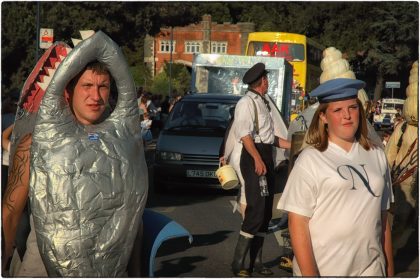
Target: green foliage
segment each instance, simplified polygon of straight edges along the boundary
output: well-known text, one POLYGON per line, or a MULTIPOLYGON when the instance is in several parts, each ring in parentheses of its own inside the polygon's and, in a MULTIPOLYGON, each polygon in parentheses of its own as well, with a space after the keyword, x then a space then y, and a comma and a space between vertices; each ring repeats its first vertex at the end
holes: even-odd
POLYGON ((184 65, 175 63, 170 67, 170 63, 165 63, 164 67, 162 72, 157 75, 154 79, 150 91, 154 94, 169 95, 170 89, 173 93, 175 91, 181 94, 183 94, 189 90, 191 81, 191 76, 190 74, 184 65), (172 74, 170 74, 171 70, 169 69, 172 68, 172 74))
POLYGON ((35 19, 36 11, 36 7, 35 2, 2 2, 1 40, 2 46, 1 52, 2 72, 1 76, 2 80, 2 92, 8 93, 16 89, 20 90, 29 74, 36 62, 36 23, 35 19))
POLYGON ((169 78, 163 70, 162 72, 155 76, 152 86, 151 85, 150 91, 154 94, 160 94, 164 96, 170 96, 169 91, 169 78))
POLYGON ((143 87, 145 91, 149 91, 151 86, 152 86, 152 82, 151 75, 147 68, 142 64, 138 64, 138 65, 130 67, 130 71, 133 77, 136 87, 136 88, 143 87))

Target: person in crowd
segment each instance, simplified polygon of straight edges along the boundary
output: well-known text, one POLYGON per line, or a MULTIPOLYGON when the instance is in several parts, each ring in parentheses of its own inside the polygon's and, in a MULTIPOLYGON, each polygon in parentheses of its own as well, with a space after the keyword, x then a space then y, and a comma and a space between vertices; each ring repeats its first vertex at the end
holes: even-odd
POLYGON ((141 112, 148 112, 150 117, 153 119, 159 115, 160 109, 156 108, 154 104, 151 99, 151 95, 148 93, 144 93, 140 98, 139 107, 141 110, 141 112))
POLYGON ((173 120, 172 123, 173 126, 191 126, 189 125, 198 126, 205 126, 205 122, 202 116, 202 112, 199 107, 197 103, 189 102, 185 102, 181 108, 180 111, 181 116, 173 120))
POLYGON ((394 116, 393 123, 393 127, 394 131, 395 129, 398 125, 404 121, 404 119, 401 115, 400 113, 396 113, 394 116))
MULTIPOLYGON (((235 142, 242 144, 239 162, 230 162, 237 172, 242 176, 244 197, 246 206, 244 217, 231 266, 234 275, 240 277, 249 277, 253 271, 264 276, 273 275, 272 271, 264 266, 262 260, 262 249, 269 222, 271 220, 274 191, 274 171, 273 148, 290 148, 290 143, 280 136, 273 115, 274 105, 267 95, 269 82, 264 63, 257 63, 246 72, 243 78, 243 83, 248 85, 248 91, 238 102, 235 109, 234 120, 231 129, 235 142), (249 251, 250 257, 250 268, 245 268, 245 259, 249 251)), ((225 147, 224 151, 226 158, 230 156, 225 147)), ((282 122, 283 131, 286 135, 286 126, 282 122)))
POLYGON ((389 277, 394 275, 390 226, 387 211, 393 198, 390 174, 384 151, 372 143, 368 138, 366 122, 362 104, 357 98, 357 92, 366 84, 361 80, 338 78, 325 82, 311 92, 311 97, 317 97, 320 103, 309 128, 307 142, 309 146, 304 149, 298 157, 290 174, 278 207, 288 212, 290 237, 294 254, 293 265, 293 275, 298 276, 314 277, 325 276, 389 277))
POLYGON ((369 120, 370 124, 372 124, 374 120, 374 116, 376 111, 376 109, 374 101, 370 101, 369 111, 368 116, 368 122, 369 120))
POLYGON ((143 116, 143 120, 141 122, 141 133, 143 141, 144 146, 148 143, 153 139, 152 132, 151 134, 152 121, 149 116, 149 114, 148 112, 144 112, 143 116))
POLYGON ((137 98, 138 104, 140 107, 141 100, 142 95, 143 97, 144 91, 143 87, 140 86, 137 90, 137 98))
POLYGON ((169 107, 168 112, 169 114, 172 110, 174 106, 182 97, 182 96, 175 91, 174 92, 170 100, 169 101, 169 107))
POLYGON ((144 94, 140 96, 139 101, 139 106, 140 112, 141 114, 148 111, 148 105, 147 103, 148 99, 146 95, 144 94))
POLYGON ((383 135, 382 136, 383 142, 382 142, 384 146, 384 148, 387 144, 390 138, 390 133, 388 131, 384 131, 383 135))
POLYGON ((169 101, 170 99, 168 95, 167 94, 164 98, 164 99, 161 104, 161 110, 162 114, 168 115, 169 113, 169 105, 170 107, 169 101))

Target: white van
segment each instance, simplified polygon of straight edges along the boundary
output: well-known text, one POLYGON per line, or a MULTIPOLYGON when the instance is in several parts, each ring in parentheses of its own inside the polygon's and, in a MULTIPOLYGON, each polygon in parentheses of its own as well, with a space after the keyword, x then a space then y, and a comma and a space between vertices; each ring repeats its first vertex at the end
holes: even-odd
POLYGON ((392 126, 394 122, 394 118, 396 113, 402 113, 403 107, 405 100, 401 99, 391 98, 384 98, 382 100, 380 113, 374 115, 373 121, 374 126, 376 129, 386 127, 390 127, 392 126))

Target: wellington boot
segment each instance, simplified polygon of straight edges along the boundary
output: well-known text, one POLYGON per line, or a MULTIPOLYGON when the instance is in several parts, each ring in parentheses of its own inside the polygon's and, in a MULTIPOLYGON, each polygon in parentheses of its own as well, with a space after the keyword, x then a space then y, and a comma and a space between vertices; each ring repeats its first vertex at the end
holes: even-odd
POLYGON ((264 241, 264 237, 257 236, 256 235, 251 243, 250 250, 250 266, 249 271, 258 273, 259 275, 266 276, 270 276, 274 274, 271 269, 268 268, 263 265, 262 258, 262 249, 264 241))
POLYGON ((249 238, 242 235, 239 235, 238 241, 236 246, 233 260, 231 266, 233 274, 237 277, 250 277, 250 273, 249 272, 244 266, 244 262, 250 248, 250 243, 251 245, 252 238, 249 238))

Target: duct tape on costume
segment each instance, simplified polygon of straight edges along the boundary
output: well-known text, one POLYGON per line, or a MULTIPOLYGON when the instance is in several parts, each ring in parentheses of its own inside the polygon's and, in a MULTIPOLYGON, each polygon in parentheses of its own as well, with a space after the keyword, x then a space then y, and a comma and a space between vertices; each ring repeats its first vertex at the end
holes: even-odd
POLYGON ((76 46, 59 65, 45 93, 36 118, 31 149, 30 176, 30 201, 40 253, 49 275, 53 277, 115 277, 124 276, 147 197, 148 178, 142 142, 139 138, 140 132, 139 114, 134 83, 121 50, 107 35, 100 31, 76 46), (118 101, 115 109, 107 119, 97 125, 85 126, 76 121, 63 95, 66 85, 74 77, 90 62, 95 60, 104 63, 115 80, 118 91, 118 101))

